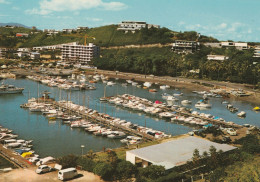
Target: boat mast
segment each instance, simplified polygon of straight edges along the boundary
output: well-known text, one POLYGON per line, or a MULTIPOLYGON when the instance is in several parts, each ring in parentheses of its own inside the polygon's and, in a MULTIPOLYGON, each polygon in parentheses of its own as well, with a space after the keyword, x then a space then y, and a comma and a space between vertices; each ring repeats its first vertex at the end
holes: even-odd
POLYGON ((39 81, 37 84, 37 104, 39 100, 39 81))

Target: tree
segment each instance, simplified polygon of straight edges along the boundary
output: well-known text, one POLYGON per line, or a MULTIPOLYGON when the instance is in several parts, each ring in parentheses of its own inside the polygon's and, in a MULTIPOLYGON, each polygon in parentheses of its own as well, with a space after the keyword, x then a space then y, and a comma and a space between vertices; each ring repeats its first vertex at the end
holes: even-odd
POLYGON ((91 172, 93 172, 93 170, 95 166, 96 165, 94 161, 86 157, 80 157, 79 159, 78 157, 77 164, 83 168, 81 169, 91 172))
POLYGON ((94 150, 89 150, 87 154, 87 157, 92 160, 96 157, 96 154, 92 151, 94 150))
POLYGON ((123 160, 117 164, 116 171, 116 177, 119 179, 123 179, 125 180, 130 178, 133 177, 133 176, 136 172, 136 168, 132 163, 128 161, 123 160))
POLYGON ((193 158, 192 156, 193 163, 195 167, 198 167, 199 163, 199 161, 201 157, 199 153, 199 150, 197 149, 195 149, 193 153, 193 158))
POLYGON ((185 178, 185 175, 183 174, 181 174, 177 172, 174 171, 172 172, 166 176, 160 177, 157 179, 156 178, 156 182, 169 182, 180 181, 185 178))
POLYGON ((210 154, 210 161, 209 159, 210 164, 209 167, 212 167, 210 168, 215 169, 217 166, 218 165, 217 154, 216 148, 214 146, 210 146, 209 152, 210 154))
POLYGON ((69 154, 69 155, 62 157, 58 158, 57 161, 58 164, 62 165, 62 168, 76 167, 77 166, 77 162, 76 162, 78 158, 78 157, 72 154, 69 154))
POLYGON ((94 169, 93 168, 93 172, 101 177, 102 179, 107 180, 112 180, 114 175, 114 171, 112 166, 109 164, 102 162, 104 163, 97 163, 94 169))
POLYGON ((154 180, 164 175, 165 173, 165 168, 162 166, 152 165, 150 166, 149 166, 145 168, 140 168, 139 171, 139 176, 144 177, 149 179, 154 180))
POLYGON ((202 155, 204 157, 202 158, 207 158, 209 156, 207 151, 204 151, 202 155))
POLYGON ((222 177, 223 177, 225 173, 224 174, 224 169, 222 168, 218 168, 212 172, 209 176, 210 182, 219 182, 222 177))
POLYGON ((111 150, 110 150, 106 153, 108 154, 107 158, 108 157, 107 161, 114 167, 115 167, 118 161, 118 157, 116 153, 117 152, 115 152, 111 150))

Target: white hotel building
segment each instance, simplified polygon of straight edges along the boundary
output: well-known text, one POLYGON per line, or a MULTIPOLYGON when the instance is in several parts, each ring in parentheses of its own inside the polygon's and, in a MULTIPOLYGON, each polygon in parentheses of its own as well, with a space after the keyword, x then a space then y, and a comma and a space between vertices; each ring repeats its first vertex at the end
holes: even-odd
POLYGON ((71 45, 64 44, 62 47, 62 61, 71 62, 76 62, 81 64, 82 65, 86 65, 91 61, 93 57, 95 57, 99 56, 99 47, 93 44, 94 43, 90 43, 87 45, 80 45, 76 43, 74 43, 71 45))

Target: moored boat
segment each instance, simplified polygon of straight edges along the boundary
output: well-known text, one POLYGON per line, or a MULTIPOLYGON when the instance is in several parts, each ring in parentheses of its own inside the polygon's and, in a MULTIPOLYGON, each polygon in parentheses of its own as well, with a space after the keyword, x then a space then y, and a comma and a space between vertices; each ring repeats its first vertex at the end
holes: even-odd
POLYGON ((25 89, 24 88, 20 88, 16 87, 13 85, 4 84, 2 83, 0 87, 0 94, 10 94, 23 93, 21 92, 25 89))

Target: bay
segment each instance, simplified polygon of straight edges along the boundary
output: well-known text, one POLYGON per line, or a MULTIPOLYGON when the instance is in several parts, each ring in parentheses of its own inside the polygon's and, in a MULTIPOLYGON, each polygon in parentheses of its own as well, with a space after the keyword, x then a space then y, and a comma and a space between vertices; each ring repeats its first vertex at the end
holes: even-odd
MULTIPOLYGON (((49 121, 41 114, 32 113, 26 109, 20 108, 20 104, 26 103, 29 97, 37 97, 38 83, 27 79, 16 79, 18 80, 7 79, 4 83, 12 84, 16 86, 25 88, 23 94, 13 94, 0 95, 0 125, 13 130, 13 133, 18 134, 20 138, 27 140, 33 140, 34 149, 41 157, 50 156, 58 157, 68 154, 81 154, 81 145, 85 145, 84 152, 91 150, 100 151, 106 148, 116 148, 122 146, 121 142, 116 139, 110 139, 103 137, 98 137, 86 132, 81 129, 72 129, 67 125, 63 125, 60 120, 53 121, 49 121)), ((71 91, 71 99, 74 103, 86 106, 104 113, 144 126, 163 131, 168 134, 175 135, 183 134, 193 130, 192 127, 169 122, 169 121, 146 115, 146 114, 115 106, 108 103, 101 103, 98 98, 103 97, 105 84, 99 82, 95 84, 96 90, 82 91, 71 91)), ((183 92, 183 96, 179 96, 179 105, 181 100, 187 99, 192 101, 192 105, 188 107, 194 110, 198 110, 193 105, 203 97, 184 89, 172 89, 160 90, 159 86, 153 85, 159 92, 151 93, 146 89, 138 88, 129 84, 126 88, 120 84, 126 81, 120 79, 115 86, 106 86, 106 96, 113 96, 119 94, 130 94, 149 99, 152 101, 159 100, 163 101, 160 95, 165 92, 170 94, 183 92)), ((220 98, 209 98, 212 105, 212 109, 198 112, 210 113, 215 116, 221 117, 227 121, 232 121, 239 124, 243 124, 247 123, 260 127, 260 114, 253 111, 252 108, 256 106, 248 102, 244 102, 233 99, 234 100, 226 100, 241 110, 245 111, 247 115, 245 119, 238 118, 236 114, 230 113, 222 103, 224 99, 220 98)), ((49 87, 39 83, 39 93, 46 90, 52 93, 49 95, 57 100, 60 98, 66 100, 69 96, 69 91, 63 90, 53 87, 49 87)))

